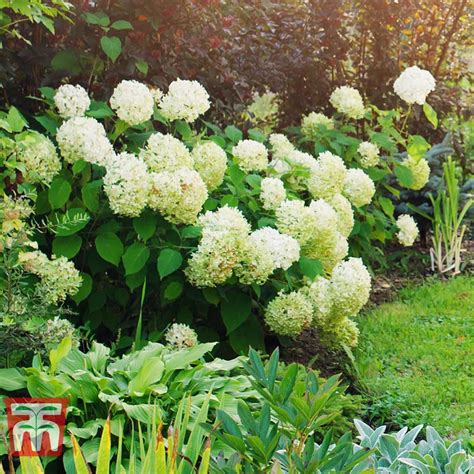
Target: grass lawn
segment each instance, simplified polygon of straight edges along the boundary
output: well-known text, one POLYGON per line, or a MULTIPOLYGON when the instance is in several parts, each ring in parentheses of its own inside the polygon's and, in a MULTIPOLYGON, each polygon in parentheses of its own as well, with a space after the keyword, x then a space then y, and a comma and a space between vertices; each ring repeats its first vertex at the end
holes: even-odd
POLYGON ((371 399, 368 414, 369 419, 379 422, 413 426, 419 424, 432 425, 444 436, 474 436, 474 277, 463 276, 447 281, 432 280, 422 286, 406 288, 400 292, 397 301, 380 305, 359 318, 360 340, 355 356, 361 382, 371 399))

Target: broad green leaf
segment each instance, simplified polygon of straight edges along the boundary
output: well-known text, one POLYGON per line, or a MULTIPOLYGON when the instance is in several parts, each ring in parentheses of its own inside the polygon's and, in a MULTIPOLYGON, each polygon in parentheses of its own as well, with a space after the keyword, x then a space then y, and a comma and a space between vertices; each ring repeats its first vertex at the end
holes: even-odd
POLYGON ((11 106, 9 110, 6 118, 12 132, 20 132, 28 125, 26 121, 22 115, 16 107, 11 106))
POLYGON ((135 377, 129 382, 128 389, 132 397, 135 396, 141 397, 149 391, 150 386, 160 381, 165 369, 165 365, 160 357, 152 357, 145 360, 135 377))
POLYGON ((53 135, 56 135, 57 130, 59 126, 58 122, 50 117, 45 115, 40 115, 42 116, 36 116, 35 119, 46 131, 53 135))
POLYGON ((233 288, 226 293, 226 297, 221 302, 221 315, 224 323, 227 329, 227 335, 234 331, 245 322, 251 313, 251 297, 247 294, 235 288, 233 288))
POLYGON ((100 41, 101 46, 105 54, 114 62, 115 62, 121 53, 122 50, 121 39, 115 36, 110 37, 106 36, 103 36, 100 41))
POLYGON ((59 363, 63 358, 67 356, 70 351, 72 347, 72 342, 70 336, 65 336, 56 348, 51 350, 49 354, 50 364, 50 374, 55 374, 57 368, 59 363))
POLYGON ((118 30, 122 30, 133 29, 133 27, 131 23, 125 20, 118 20, 112 23, 111 28, 118 30))
POLYGON ((104 27, 106 27, 110 25, 110 19, 108 15, 103 12, 98 11, 100 12, 94 13, 89 12, 85 13, 85 16, 87 23, 104 27))
POLYGON ((71 235, 73 236, 61 237, 56 237, 53 241, 52 248, 54 255, 59 256, 63 256, 71 260, 75 255, 76 256, 80 249, 82 244, 82 237, 78 235, 71 235))
POLYGON ((67 202, 72 191, 72 188, 69 182, 62 178, 57 177, 52 182, 48 192, 48 198, 51 205, 52 209, 57 209, 63 207, 67 202))
POLYGON ((85 115, 98 119, 112 117, 114 114, 113 110, 108 106, 106 102, 98 101, 92 101, 90 106, 85 115))
POLYGON ((95 240, 95 246, 98 253, 104 260, 117 266, 120 262, 122 256, 124 252, 124 247, 119 237, 111 232, 106 232, 98 235, 95 240))
POLYGON ((142 74, 147 75, 149 70, 149 66, 147 62, 141 59, 141 60, 136 61, 135 66, 139 72, 144 73, 142 74))
POLYGON ((82 284, 81 286, 75 295, 71 296, 71 298, 77 305, 83 301, 88 297, 91 292, 93 284, 92 278, 88 273, 81 272, 80 275, 82 278, 82 284))
POLYGON ((438 127, 438 119, 436 111, 429 104, 425 102, 423 106, 423 111, 425 116, 435 129, 438 127))
POLYGON ((408 168, 402 165, 396 165, 394 169, 394 172, 398 179, 401 185, 407 188, 410 188, 413 184, 414 183, 414 179, 412 171, 408 168))
POLYGON ((110 470, 111 441, 110 422, 109 418, 105 421, 103 432, 101 436, 97 460, 97 465, 96 474, 109 474, 110 470))
POLYGON ((176 129, 180 135, 181 135, 183 140, 185 141, 189 140, 192 136, 192 131, 188 123, 182 120, 180 120, 175 122, 176 129))
POLYGON ((99 203, 99 197, 102 185, 102 180, 96 180, 88 183, 84 185, 81 191, 82 199, 86 207, 92 212, 98 212, 100 204, 99 203))
POLYGON ((53 70, 58 71, 66 71, 71 74, 77 74, 81 72, 81 68, 78 56, 74 50, 65 50, 57 53, 52 59, 51 64, 53 70))
POLYGON ((407 154, 416 159, 421 159, 431 147, 429 143, 420 135, 414 135, 409 137, 407 148, 407 154))
POLYGON ((89 214, 83 209, 77 208, 69 209, 65 214, 55 214, 51 221, 55 231, 56 235, 61 236, 67 236, 72 235, 78 232, 84 228, 88 223, 90 219, 89 214))
POLYGON ((150 213, 146 212, 139 217, 133 219, 133 226, 135 230, 142 240, 146 241, 153 236, 156 230, 157 220, 156 216, 150 213))
POLYGON ((74 465, 76 470, 76 474, 90 474, 90 472, 80 447, 74 435, 71 433, 71 438, 73 450, 73 455, 74 465))
POLYGON ((299 264, 300 269, 303 274, 312 280, 317 276, 324 274, 324 269, 322 263, 318 260, 302 256, 300 259, 299 264))
POLYGON ((2 368, 0 371, 0 386, 2 390, 11 391, 15 391, 23 389, 26 387, 26 379, 23 373, 17 368, 2 368))
POLYGON ((395 207, 391 200, 389 198, 383 197, 379 197, 379 202, 383 210, 387 216, 393 218, 395 207))
POLYGON ((252 314, 249 318, 235 330, 229 334, 229 342, 235 352, 239 354, 248 354, 249 347, 259 350, 265 351, 264 332, 261 324, 257 317, 252 314))
POLYGON ((181 281, 175 280, 166 284, 163 294, 164 298, 170 301, 176 300, 182 293, 183 289, 183 284, 181 281))
POLYGON ((242 140, 243 136, 241 130, 236 127, 232 125, 228 125, 225 130, 225 134, 229 139, 235 143, 236 143, 241 140, 242 140))
POLYGON ((183 261, 181 253, 173 249, 166 248, 162 250, 159 255, 157 262, 157 267, 159 274, 162 279, 167 276, 179 269, 183 261))
POLYGON ((142 242, 136 242, 129 246, 122 257, 122 261, 125 267, 126 275, 134 274, 140 271, 144 267, 148 260, 150 255, 150 251, 142 242))

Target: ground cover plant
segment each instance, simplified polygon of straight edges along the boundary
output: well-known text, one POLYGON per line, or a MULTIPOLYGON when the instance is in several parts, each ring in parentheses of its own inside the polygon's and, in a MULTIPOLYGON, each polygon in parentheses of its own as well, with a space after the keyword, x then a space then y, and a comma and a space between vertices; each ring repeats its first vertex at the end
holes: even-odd
POLYGON ((436 428, 443 437, 464 436, 472 444, 473 382, 474 287, 471 276, 462 276, 450 281, 432 281, 420 286, 412 286, 400 291, 400 298, 393 302, 381 305, 360 318, 361 338, 356 354, 356 364, 361 382, 371 398, 368 410, 369 419, 373 422, 413 427, 420 423, 428 424, 436 428))

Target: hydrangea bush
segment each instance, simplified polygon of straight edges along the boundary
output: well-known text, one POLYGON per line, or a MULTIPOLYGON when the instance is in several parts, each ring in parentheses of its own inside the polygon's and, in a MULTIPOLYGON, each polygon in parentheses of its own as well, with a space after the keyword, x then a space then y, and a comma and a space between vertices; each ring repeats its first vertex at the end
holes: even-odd
MULTIPOLYGON (((355 317, 370 296, 371 277, 360 257, 372 251, 374 239, 383 243, 397 235, 402 244, 411 245, 417 234, 416 224, 407 217, 395 220, 393 203, 380 192, 389 190, 396 198, 400 190, 387 182, 395 174, 401 187, 420 188, 428 178, 429 169, 423 157, 429 146, 421 136, 409 136, 404 127, 410 109, 383 111, 365 102, 358 91, 346 85, 335 90, 329 99, 336 111, 332 118, 315 111, 302 119, 302 126, 268 136, 258 129, 248 129, 248 136, 231 124, 223 129, 202 119, 212 104, 205 89, 197 81, 176 80, 165 93, 134 81, 121 81, 107 103, 89 99, 80 86, 63 85, 56 91, 44 87, 41 91, 49 109, 37 118, 51 137, 36 135, 31 143, 21 134, 10 133, 3 147, 4 160, 10 162, 9 194, 22 193, 17 184, 27 178, 37 194, 34 217, 43 221, 45 232, 36 239, 48 254, 72 259, 81 272, 82 285, 73 298, 84 323, 112 334, 122 329, 119 345, 129 345, 139 314, 143 315, 145 337, 156 340, 169 323, 187 324, 198 332, 200 340, 222 340, 221 350, 245 351, 249 345, 263 350, 266 329, 282 337, 294 337, 314 325, 328 346, 353 345, 358 341, 355 317), (395 155, 403 149, 409 154, 403 163, 395 155)), ((433 87, 429 80, 422 92, 421 82, 402 75, 395 89, 405 101, 420 103, 433 87)), ((435 111, 424 107, 427 118, 434 122, 435 111)))

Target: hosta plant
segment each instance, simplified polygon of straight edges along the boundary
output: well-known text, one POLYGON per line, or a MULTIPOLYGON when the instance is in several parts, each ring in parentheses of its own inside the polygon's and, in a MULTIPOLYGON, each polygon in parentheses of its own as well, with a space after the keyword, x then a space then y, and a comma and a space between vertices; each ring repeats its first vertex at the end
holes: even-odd
MULTIPOLYGON (((284 339, 295 337, 306 327, 316 326, 324 343, 330 346, 355 345, 358 332, 353 318, 369 298, 371 277, 360 258, 347 258, 350 252, 357 256, 373 253, 372 239, 384 242, 397 232, 392 202, 377 191, 383 188, 399 193, 385 179, 394 172, 401 185, 420 189, 428 179, 429 167, 423 156, 430 145, 420 136, 409 136, 403 126, 408 114, 399 110, 383 111, 364 103, 358 91, 347 86, 336 89, 329 100, 337 112, 333 118, 314 112, 304 119, 295 141, 282 134, 267 135, 252 128, 246 137, 236 126, 219 127, 201 118, 211 106, 207 91, 196 81, 175 80, 165 94, 136 81, 120 81, 108 102, 92 100, 81 86, 63 85, 57 90, 41 89, 48 110, 35 118, 56 143, 58 152, 49 139, 28 130, 4 128, 2 158, 9 179, 4 181, 5 193, 21 192, 24 181, 36 189, 35 218, 43 222, 44 233, 37 240, 48 253, 70 257, 81 271, 82 286, 72 298, 83 322, 106 337, 121 329, 121 347, 129 344, 143 300, 143 337, 153 340, 171 321, 190 324, 204 340, 221 340, 220 351, 247 351, 248 346, 265 349, 265 334, 268 329, 284 339), (391 156, 401 147, 410 154, 400 163, 391 156)), ((397 89, 405 101, 421 103, 435 84, 428 72, 416 70, 419 80, 400 78, 397 89)), ((415 223, 401 230, 410 235, 400 241, 411 243, 418 235, 415 223)), ((437 114, 426 105, 426 115, 434 122, 437 114)), ((21 114, 11 109, 8 114, 21 121, 21 114)))

